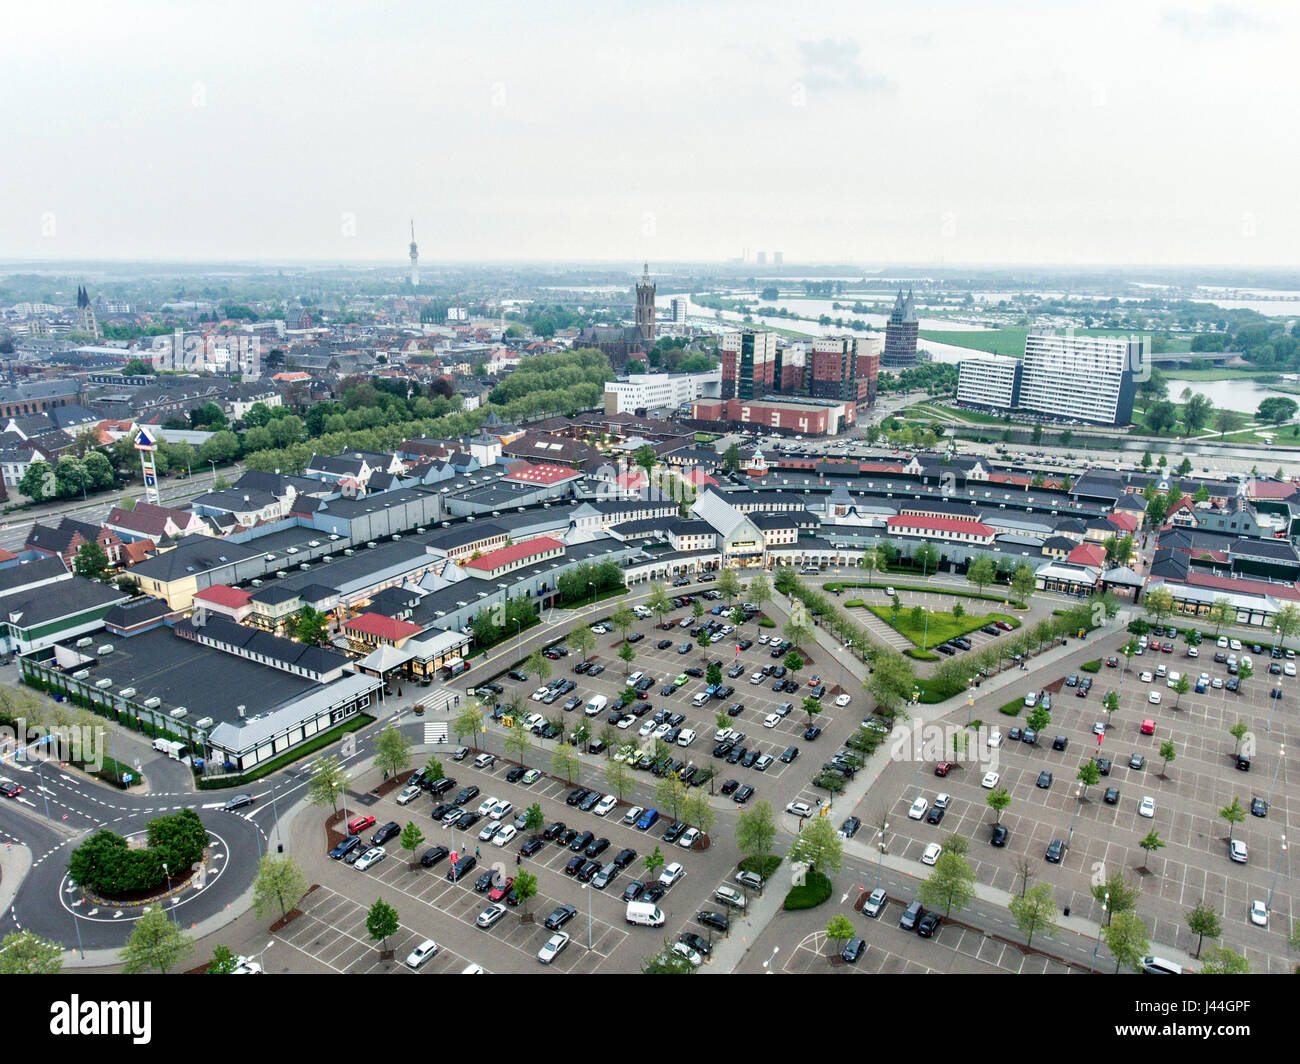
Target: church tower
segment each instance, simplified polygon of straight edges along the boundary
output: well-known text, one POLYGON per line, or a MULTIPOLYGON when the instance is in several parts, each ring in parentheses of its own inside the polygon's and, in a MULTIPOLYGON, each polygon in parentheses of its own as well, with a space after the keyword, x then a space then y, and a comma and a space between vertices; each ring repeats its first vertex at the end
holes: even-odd
POLYGON ((77 297, 78 316, 81 330, 88 333, 96 340, 102 339, 102 333, 85 286, 79 286, 77 297))
POLYGON ((647 344, 653 344, 656 338, 655 299, 656 286, 648 273, 648 262, 643 268, 643 276, 636 286, 636 324, 641 340, 647 344))

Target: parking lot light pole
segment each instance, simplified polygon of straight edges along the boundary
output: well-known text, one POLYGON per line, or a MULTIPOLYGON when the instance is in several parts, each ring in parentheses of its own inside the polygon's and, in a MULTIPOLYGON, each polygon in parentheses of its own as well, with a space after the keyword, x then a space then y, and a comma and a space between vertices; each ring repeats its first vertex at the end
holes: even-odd
POLYGON ((780 946, 775 946, 771 954, 767 960, 763 962, 762 966, 764 969, 766 974, 774 974, 774 970, 772 966, 775 959, 780 950, 780 946))
POLYGON ((1266 727, 1266 731, 1271 735, 1271 725, 1274 713, 1278 704, 1282 699, 1282 682, 1279 677, 1275 691, 1273 692, 1272 705, 1266 727))
POLYGON ((583 884, 582 890, 587 894, 588 900, 588 950, 592 950, 592 892, 589 888, 590 884, 583 884))
POLYGON ((1067 841, 1067 851, 1071 848, 1073 833, 1078 812, 1081 804, 1082 788, 1076 787, 1075 792, 1076 804, 1072 816, 1070 829, 1067 841))
POLYGON ((880 826, 877 836, 877 873, 875 889, 880 889, 882 866, 882 857, 884 845, 885 834, 889 827, 888 822, 884 822, 880 826))
MULTIPOLYGON (((1104 920, 1099 925, 1091 961, 1090 973, 1095 973, 1096 964, 1104 920)), ((1102 904, 1103 914, 1108 913, 1108 908, 1109 892, 1106 892, 1102 904)))
POLYGON ((1280 744, 1278 760, 1270 787, 1268 800, 1268 804, 1271 805, 1273 795, 1280 770, 1280 768, 1285 756, 1285 744, 1280 744))
POLYGON ((264 973, 264 967, 262 964, 262 958, 265 952, 274 946, 275 942, 274 939, 266 944, 262 951, 256 954, 257 965, 262 968, 264 973))
POLYGON ((1280 849, 1275 856, 1275 863, 1274 872, 1268 895, 1266 902, 1266 911, 1271 911, 1274 890, 1282 856, 1284 855, 1287 849, 1286 838, 1285 833, 1281 837, 1280 849))

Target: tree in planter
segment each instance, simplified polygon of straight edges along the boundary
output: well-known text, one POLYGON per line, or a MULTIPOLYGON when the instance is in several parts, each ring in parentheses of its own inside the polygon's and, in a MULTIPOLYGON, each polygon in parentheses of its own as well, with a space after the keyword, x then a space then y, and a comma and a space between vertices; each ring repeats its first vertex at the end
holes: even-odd
POLYGON ((720 665, 716 663, 710 663, 706 669, 706 682, 710 685, 717 685, 721 684, 722 678, 722 670, 720 665))
POLYGON ((1102 937, 1111 953, 1116 959, 1116 975, 1125 966, 1135 970, 1140 970, 1142 958, 1148 954, 1150 948, 1145 925, 1134 911, 1126 911, 1117 914, 1114 918, 1102 931, 1102 937))
POLYGON ((1243 684, 1253 676, 1253 666, 1248 662, 1242 661, 1239 666, 1238 677, 1239 685, 1243 684))
POLYGON ((294 859, 288 856, 280 857, 268 855, 261 859, 253 887, 254 892, 253 903, 254 912, 260 919, 278 910, 279 919, 284 919, 306 892, 308 888, 306 877, 294 859))
POLYGON ((540 835, 546 824, 545 814, 539 803, 535 802, 527 808, 524 829, 535 836, 540 835))
POLYGON ((1026 935, 1026 948, 1031 947, 1033 936, 1040 931, 1049 937, 1055 934, 1058 927, 1055 921, 1057 907, 1051 886, 1047 884, 1040 884, 1011 899, 1008 907, 1021 933, 1026 935))
POLYGON ((1043 733, 1051 721, 1051 717, 1050 712, 1039 703, 1035 707, 1028 715, 1026 719, 1026 723, 1029 728, 1037 733, 1043 733))
POLYGON ((441 760, 437 757, 433 755, 426 764, 423 770, 423 779, 431 783, 444 778, 445 772, 441 760))
POLYGON ((657 581, 651 584, 647 606, 656 618, 656 627, 661 626, 663 617, 672 611, 670 598, 665 587, 657 581))
POLYGON ((807 612, 797 605, 791 612, 790 616, 783 628, 783 636, 791 643, 793 648, 797 649, 813 641, 813 630, 809 623, 807 612))
POLYGON ((375 744, 375 764, 383 770, 385 777, 397 775, 409 765, 411 760, 410 741, 402 734, 400 730, 390 723, 380 732, 375 744))
POLYGON ((975 584, 982 594, 985 587, 993 583, 996 578, 996 567, 992 559, 985 556, 980 556, 969 563, 966 576, 968 581, 975 584))
POLYGON ((708 835, 716 822, 716 813, 708 802, 708 797, 700 790, 687 796, 684 813, 686 822, 696 827, 703 835, 708 835))
POLYGON ((552 757, 552 770, 555 775, 565 779, 567 784, 571 785, 582 767, 576 748, 570 744, 562 742, 557 745, 552 757))
POLYGON ((1101 770, 1093 759, 1088 759, 1081 764, 1075 777, 1082 785, 1080 800, 1086 800, 1088 788, 1101 780, 1101 770))
POLYGON ((596 636, 584 625, 578 625, 569 633, 568 642, 574 652, 575 659, 574 664, 575 670, 580 656, 582 662, 587 661, 596 644, 596 636))
POLYGON ((515 753, 520 766, 526 767, 527 756, 533 745, 531 733, 520 717, 513 717, 513 723, 506 736, 504 743, 506 754, 515 753))
POLYGON ((571 735, 571 742, 581 750, 589 741, 591 737, 591 729, 590 724, 585 720, 581 720, 571 735))
POLYGON ((631 662, 637 657, 636 652, 632 644, 623 641, 618 652, 618 656, 625 664, 625 676, 629 675, 631 662))
POLYGON ((1028 603, 1036 590, 1036 579, 1034 571, 1027 563, 1020 563, 1012 573, 1010 584, 1011 589, 1016 597, 1028 603))
POLYGON ((1011 798, 1009 791, 1005 788, 1001 788, 989 792, 986 796, 986 804, 996 812, 997 816, 994 824, 1000 824, 1002 814, 1010 804, 1011 798))
POLYGON ((1232 842, 1234 826, 1242 822, 1245 818, 1246 814, 1238 799, 1234 796, 1230 804, 1221 808, 1218 812, 1219 817, 1227 821, 1229 833, 1227 841, 1232 842))
POLYGON ((604 775, 605 782, 610 792, 615 794, 621 801, 632 786, 634 782, 624 763, 611 760, 605 766, 604 775))
POLYGON ((366 918, 366 926, 370 938, 380 944, 383 951, 387 952, 387 939, 397 933, 400 926, 399 917, 396 909, 379 898, 371 905, 366 918))
POLYGON ((167 915, 161 907, 155 907, 138 919, 120 955, 123 974, 133 974, 154 971, 164 975, 187 957, 193 951, 193 943, 167 915))
POLYGON ((1140 870, 1144 873, 1149 873, 1150 870, 1147 863, 1150 859, 1151 855, 1168 845, 1160 839, 1158 831, 1153 830, 1139 842, 1139 846, 1145 854, 1142 866, 1140 870))
POLYGON ((738 605, 732 608, 729 619, 734 626, 738 628, 745 623, 745 614, 743 609, 738 605))
POLYGON ((25 930, 7 934, 0 945, 0 975, 35 974, 56 974, 62 969, 62 944, 41 938, 33 932, 25 930))
POLYGON ((415 852, 425 840, 423 833, 413 821, 408 821, 398 838, 402 848, 409 852, 409 866, 414 868, 416 864, 415 857, 415 852))
POLYGON ((1234 752, 1234 758, 1239 754, 1240 744, 1249 732, 1249 727, 1244 721, 1239 719, 1229 730, 1229 734, 1235 739, 1234 752))
POLYGON ((954 852, 941 852, 930 876, 918 886, 918 897, 925 905, 933 907, 945 905, 945 918, 949 917, 954 905, 960 910, 968 907, 975 895, 975 873, 963 856, 954 852))
POLYGON ((722 570, 718 577, 717 589, 729 607, 740 591, 740 582, 734 569, 727 568, 722 570))
POLYGON ((621 732, 611 724, 607 723, 601 729, 599 735, 599 739, 605 748, 605 755, 608 760, 611 756, 614 748, 619 741, 621 732))
POLYGON ((643 864, 646 869, 646 877, 648 881, 653 881, 657 879, 665 863, 665 858, 657 844, 652 852, 647 855, 643 860, 643 864))
POLYGON ((1194 908, 1186 911, 1185 918, 1190 931, 1198 935, 1198 943, 1195 958, 1200 959, 1204 937, 1218 938, 1222 933, 1222 928, 1217 912, 1205 904, 1203 898, 1194 908))
POLYGON ((519 869, 514 877, 513 889, 519 901, 519 906, 526 915, 529 910, 531 900, 538 894, 538 879, 534 874, 524 869, 519 869))
MULTIPOLYGON (((749 601, 761 610, 771 599, 772 590, 770 582, 764 573, 758 572, 750 581, 747 592, 749 601)), ((1296 630, 1300 630, 1299 624, 1296 630)))
POLYGON ((675 820, 680 820, 687 801, 687 788, 676 775, 670 775, 663 778, 656 787, 656 798, 659 808, 665 811, 675 820))
POLYGON ((1229 599, 1221 596, 1213 599, 1206 616, 1207 620, 1214 625, 1216 637, 1221 627, 1236 617, 1236 611, 1229 599))
POLYGON ((741 813, 737 818, 735 829, 735 839, 737 850, 747 858, 752 858, 762 866, 771 853, 776 832, 776 828, 772 806, 766 801, 758 801, 752 808, 741 813))
POLYGON ((460 744, 465 736, 473 736, 475 741, 474 747, 477 751, 477 737, 482 727, 484 715, 480 706, 470 701, 452 721, 452 730, 460 744))
POLYGON ((1191 682, 1186 674, 1182 674, 1175 683, 1174 688, 1176 695, 1175 709, 1179 708, 1179 704, 1182 696, 1191 690, 1191 682))
POLYGON ((218 945, 214 951, 213 957, 204 974, 233 974, 239 966, 240 960, 226 945, 218 945))
POLYGON ((776 569, 773 581, 773 586, 778 593, 788 596, 799 587, 799 581, 797 575, 789 566, 781 565, 776 569))
POLYGON ((697 648, 701 650, 703 659, 707 661, 708 655, 711 648, 711 640, 707 631, 703 631, 697 638, 696 643, 697 648))
POLYGON ((1175 745, 1172 740, 1167 739, 1162 742, 1160 748, 1159 753, 1163 760, 1161 770, 1159 775, 1161 779, 1167 779, 1166 770, 1168 765, 1174 761, 1176 756, 1176 750, 1175 745))
POLYGON ((1130 885, 1120 872, 1114 872, 1103 881, 1092 885, 1090 889, 1093 898, 1106 909, 1106 922, 1109 923, 1115 914, 1131 910, 1135 908, 1140 892, 1136 886, 1130 885))
POLYGON ((787 853, 787 858, 792 862, 803 862, 807 864, 809 871, 817 871, 825 875, 841 869, 843 857, 843 843, 829 819, 825 817, 814 817, 808 820, 787 853))
POLYGON ((524 661, 523 672, 537 676, 538 683, 545 683, 552 675, 550 660, 546 658, 542 650, 538 648, 524 661))
POLYGON ((637 619, 634 613, 626 604, 622 604, 611 614, 610 621, 619 631, 622 639, 626 640, 628 634, 636 624, 637 619))
POLYGON ((832 958, 841 954, 846 943, 855 936, 856 930, 852 922, 842 914, 837 914, 829 920, 826 930, 826 937, 832 944, 833 949, 832 958))
POLYGON ((1026 855, 1022 855, 1016 862, 1014 867, 1015 877, 1021 882, 1020 899, 1026 898, 1029 884, 1032 879, 1036 878, 1036 866, 1026 855))
POLYGON ((691 610, 693 618, 698 621, 702 618, 705 612, 704 608, 699 599, 695 599, 691 605, 691 610))

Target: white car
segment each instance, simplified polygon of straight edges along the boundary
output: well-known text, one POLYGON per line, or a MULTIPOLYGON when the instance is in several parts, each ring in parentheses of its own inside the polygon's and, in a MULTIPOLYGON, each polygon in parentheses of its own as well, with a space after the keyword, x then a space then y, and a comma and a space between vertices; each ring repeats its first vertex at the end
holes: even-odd
POLYGON ((604 624, 598 624, 591 627, 590 630, 593 634, 600 635, 608 634, 609 630, 604 624))
POLYGON ((806 818, 814 815, 814 811, 807 803, 799 801, 793 801, 786 806, 786 812, 793 814, 802 818, 806 818))
POLYGON ((770 637, 766 634, 760 634, 757 642, 761 645, 768 644, 770 637))
POLYGON ((1264 927, 1268 927, 1268 911, 1264 901, 1260 899, 1255 899, 1251 904, 1249 914, 1250 922, 1257 926, 1264 927))
POLYGON ((682 942, 676 942, 671 948, 672 952, 687 959, 690 964, 693 968, 699 967, 703 963, 701 955, 682 942))
POLYGON ((1139 805, 1138 811, 1139 815, 1145 818, 1153 818, 1155 811, 1155 803, 1152 796, 1143 796, 1139 805))
POLYGON ((1216 676, 1211 680, 1211 689, 1223 689, 1224 683, 1222 677, 1216 676))
POLYGON ((844 693, 836 697, 834 702, 835 706, 840 707, 849 705, 851 701, 851 697, 849 693, 844 693))
POLYGON ((679 734, 677 741, 678 747, 686 747, 693 743, 696 737, 696 732, 692 729, 687 728, 682 730, 679 734))
POLYGON ((927 800, 923 797, 917 797, 912 804, 908 813, 908 817, 912 819, 919 820, 924 816, 929 806, 927 800))
POLYGON ((1187 649, 1187 656, 1190 657, 1195 658, 1199 657, 1199 651, 1196 646, 1192 646, 1187 649))
POLYGON ((600 800, 593 808, 592 812, 597 816, 604 817, 617 806, 617 799, 615 795, 610 794, 604 796, 600 800))
POLYGON ((513 809, 513 804, 507 800, 501 800, 493 806, 488 815, 492 820, 499 821, 509 814, 513 809))
POLYGON ((439 951, 437 943, 430 939, 426 939, 414 948, 405 960, 406 965, 413 969, 418 969, 439 951))
POLYGON ((644 811, 643 807, 636 806, 632 806, 627 812, 622 819, 622 823, 627 824, 634 824, 644 811))
POLYGON ((492 927, 506 915, 507 910, 505 905, 500 903, 493 903, 480 913, 476 920, 476 926, 481 929, 487 929, 492 927))
POLYGON ((762 684, 765 678, 762 673, 759 671, 752 674, 749 679, 750 685, 758 685, 762 684))
POLYGON ((937 843, 932 842, 926 845, 921 858, 922 863, 928 865, 935 865, 941 852, 941 846, 937 843))
POLYGON ((399 794, 396 800, 399 805, 405 805, 409 803, 419 796, 421 788, 417 785, 409 785, 399 794))
POLYGON ((1291 677, 1295 677, 1297 673, 1295 664, 1291 661, 1284 662, 1283 669, 1284 675, 1291 677))
POLYGON ((1238 839, 1234 839, 1229 842, 1229 857, 1233 862, 1245 864, 1248 863, 1248 849, 1245 843, 1238 839))
POLYGON ((699 837, 700 833, 698 829, 692 827, 687 829, 678 839, 678 845, 683 848, 690 849, 693 845, 694 841, 699 837))
POLYGON ((501 826, 491 840, 491 844, 496 847, 504 847, 518 835, 518 830, 511 824, 501 826))
POLYGON ((550 689, 546 687, 539 687, 530 695, 530 699, 540 701, 546 697, 550 693, 550 689))
POLYGON ((487 817, 500 800, 494 797, 487 797, 476 810, 480 817, 487 817))
POLYGON ((1151 683, 1153 680, 1153 674, 1149 671, 1144 671, 1140 673, 1139 679, 1142 683, 1151 683))
POLYGON ((683 866, 677 862, 672 862, 664 867, 659 877, 658 881, 664 888, 670 888, 684 876, 685 870, 683 866))
POLYGON ((1094 723, 1092 730, 1093 734, 1100 736, 1105 734, 1106 726, 1104 722, 1098 721, 1094 723))
POLYGON ((354 863, 354 868, 358 870, 366 870, 381 861, 387 856, 386 851, 381 845, 368 850, 354 863))
POLYGON ((617 722, 616 727, 622 730, 627 730, 637 720, 632 714, 627 714, 617 722))
POLYGON ((1220 636, 1216 642, 1217 647, 1225 649, 1229 647, 1229 642, 1227 636, 1220 636))
POLYGON ((766 728, 774 728, 781 720, 781 716, 775 713, 771 713, 764 718, 763 725, 766 728))
POLYGON ((673 727, 668 723, 664 722, 656 726, 650 737, 653 740, 662 740, 673 727))
POLYGON ((653 734, 657 726, 656 722, 652 719, 647 719, 638 730, 638 735, 643 738, 648 738, 653 734))
POLYGON ((994 730, 988 736, 986 745, 990 748, 998 748, 1003 744, 1004 736, 1000 731, 994 730))
POLYGON ((1151 691, 1148 696, 1148 703, 1155 705, 1159 705, 1161 702, 1161 693, 1158 691, 1151 691))
POLYGON ((935 808, 946 809, 950 805, 951 797, 947 792, 941 792, 935 797, 934 804, 935 808))
POLYGON ((982 786, 986 789, 995 789, 1000 781, 1000 775, 996 772, 990 771, 985 774, 982 779, 982 786))
POLYGON ((569 944, 570 938, 568 934, 563 932, 555 932, 541 948, 537 955, 539 962, 543 964, 550 964, 569 944))
POLYGON ((1242 650, 1242 645, 1240 641, 1234 638, 1229 640, 1229 646, 1232 651, 1238 652, 1242 650))

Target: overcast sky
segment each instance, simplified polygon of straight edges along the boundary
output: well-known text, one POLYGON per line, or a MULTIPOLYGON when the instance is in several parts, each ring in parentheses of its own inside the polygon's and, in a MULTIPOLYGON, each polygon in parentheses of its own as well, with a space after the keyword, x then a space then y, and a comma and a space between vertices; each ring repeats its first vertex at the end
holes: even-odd
POLYGON ((707 3, 648 0, 638 4, 545 2, 127 3, 10 5, 0 46, 0 112, 7 150, 0 177, 0 257, 13 258, 404 260, 411 216, 424 261, 531 259, 714 261, 778 249, 791 262, 1296 264, 1300 13, 1285 3, 1149 3, 1142 0, 1002 0, 707 3))

